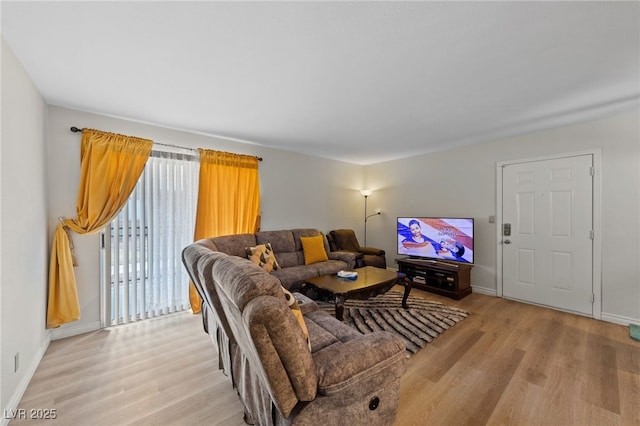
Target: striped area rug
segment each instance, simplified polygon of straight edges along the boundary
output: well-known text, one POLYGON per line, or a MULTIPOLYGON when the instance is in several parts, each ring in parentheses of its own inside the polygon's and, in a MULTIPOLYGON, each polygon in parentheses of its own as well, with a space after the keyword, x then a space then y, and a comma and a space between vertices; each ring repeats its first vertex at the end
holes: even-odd
MULTIPOLYGON (((345 301, 344 322, 364 334, 379 330, 384 330, 392 332, 402 337, 406 344, 408 355, 413 354, 447 330, 469 316, 469 312, 418 297, 409 296, 407 303, 409 309, 402 308, 402 293, 395 291, 391 291, 366 300, 349 300, 345 301)), ((318 302, 321 308, 335 316, 334 303, 318 302)))

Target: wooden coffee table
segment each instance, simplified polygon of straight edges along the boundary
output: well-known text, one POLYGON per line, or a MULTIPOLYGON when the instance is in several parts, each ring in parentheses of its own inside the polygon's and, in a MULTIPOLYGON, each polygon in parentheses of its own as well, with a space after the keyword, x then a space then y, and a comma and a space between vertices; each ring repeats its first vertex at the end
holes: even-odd
POLYGON ((356 269, 358 276, 356 280, 352 280, 338 277, 337 274, 327 275, 307 279, 305 282, 323 290, 331 292, 335 298, 335 305, 336 319, 343 320, 344 302, 348 299, 367 299, 386 292, 397 284, 405 286, 402 304, 403 308, 407 309, 406 301, 411 290, 411 280, 406 279, 405 275, 396 271, 378 268, 370 266, 367 266, 362 268, 356 269))

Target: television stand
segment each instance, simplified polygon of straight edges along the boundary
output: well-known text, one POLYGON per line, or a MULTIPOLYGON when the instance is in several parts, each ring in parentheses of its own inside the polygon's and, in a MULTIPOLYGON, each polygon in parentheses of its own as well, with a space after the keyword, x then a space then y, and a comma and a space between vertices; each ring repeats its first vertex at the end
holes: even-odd
POLYGON ((395 260, 399 267, 399 272, 404 273, 411 282, 413 287, 459 300, 473 292, 470 283, 470 272, 473 265, 461 263, 457 263, 426 259, 399 258, 395 260))

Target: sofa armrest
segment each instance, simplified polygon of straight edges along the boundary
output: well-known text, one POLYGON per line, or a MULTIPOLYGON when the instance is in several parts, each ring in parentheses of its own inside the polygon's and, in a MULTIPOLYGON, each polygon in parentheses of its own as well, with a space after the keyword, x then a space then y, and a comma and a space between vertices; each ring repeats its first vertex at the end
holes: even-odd
POLYGON ((377 248, 371 247, 360 247, 359 251, 363 254, 368 255, 374 255, 381 256, 385 255, 385 250, 377 248))
POLYGON ((394 370, 400 375, 405 371, 407 358, 405 343, 397 336, 387 331, 377 331, 340 344, 335 344, 316 352, 313 356, 318 376, 318 393, 328 395, 339 393, 345 388, 364 383, 378 374, 388 374, 389 369, 394 370))
POLYGON ((332 260, 340 260, 346 262, 348 266, 348 269, 354 269, 356 262, 356 260, 360 254, 352 252, 342 251, 334 251, 327 253, 328 258, 332 260))
POLYGON ((319 309, 319 307, 315 301, 304 295, 295 291, 293 294, 303 315, 308 313, 319 309))

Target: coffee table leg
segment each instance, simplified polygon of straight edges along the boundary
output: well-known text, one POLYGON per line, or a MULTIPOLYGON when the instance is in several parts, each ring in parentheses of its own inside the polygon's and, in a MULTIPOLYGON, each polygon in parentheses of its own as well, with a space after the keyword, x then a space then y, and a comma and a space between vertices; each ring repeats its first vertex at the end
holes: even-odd
POLYGON ((408 309, 407 300, 409 295, 412 288, 412 281, 406 277, 406 275, 402 273, 399 273, 398 276, 400 284, 404 286, 404 293, 402 301, 402 306, 404 309, 408 309))
POLYGON ((335 311, 336 319, 340 320, 341 322, 343 319, 344 307, 345 297, 342 295, 335 295, 335 311))

